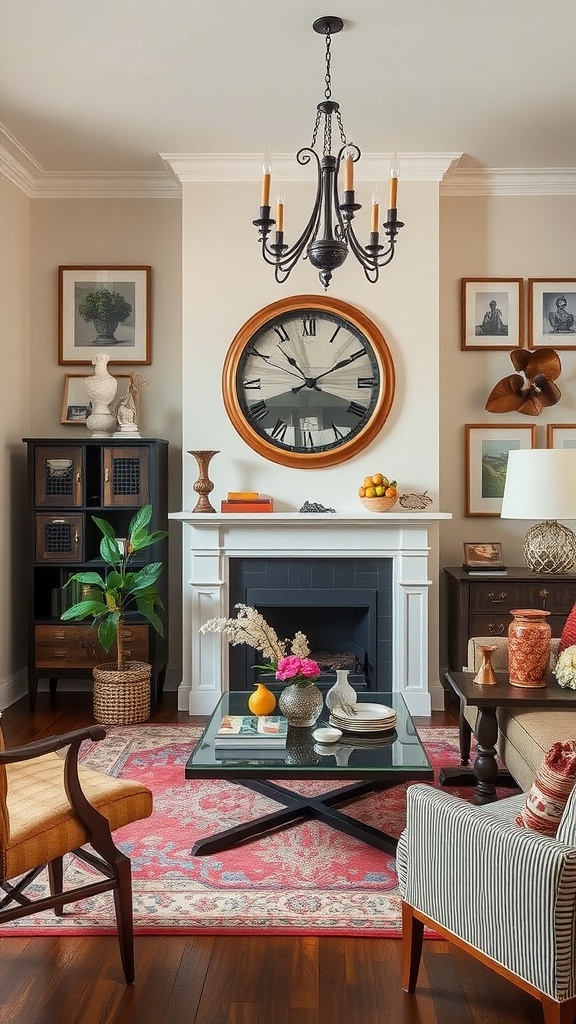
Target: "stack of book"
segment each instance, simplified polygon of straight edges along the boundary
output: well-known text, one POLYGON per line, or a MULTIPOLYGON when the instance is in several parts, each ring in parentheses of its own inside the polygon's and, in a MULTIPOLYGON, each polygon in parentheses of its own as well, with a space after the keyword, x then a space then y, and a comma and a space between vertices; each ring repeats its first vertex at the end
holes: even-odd
POLYGON ((214 740, 216 756, 243 760, 284 758, 286 749, 287 733, 287 719, 283 716, 228 715, 223 718, 214 740))
POLYGON ((221 512, 226 513, 243 513, 266 512, 273 512, 274 508, 274 500, 268 496, 262 496, 258 492, 248 491, 241 492, 228 492, 226 499, 221 501, 221 512))

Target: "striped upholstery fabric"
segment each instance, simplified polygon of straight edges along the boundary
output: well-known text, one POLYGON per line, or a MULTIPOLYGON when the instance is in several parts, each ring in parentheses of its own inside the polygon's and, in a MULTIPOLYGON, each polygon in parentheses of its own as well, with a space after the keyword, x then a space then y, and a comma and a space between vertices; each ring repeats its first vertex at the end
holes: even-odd
MULTIPOLYGON (((408 789, 407 827, 399 845, 398 868, 402 899, 555 1000, 562 1001, 576 996, 576 946, 574 928, 576 904, 576 848, 511 823, 524 798, 519 796, 480 808, 431 787, 417 784, 408 789)), ((576 804, 575 788, 566 809, 566 829, 574 817, 576 804)))

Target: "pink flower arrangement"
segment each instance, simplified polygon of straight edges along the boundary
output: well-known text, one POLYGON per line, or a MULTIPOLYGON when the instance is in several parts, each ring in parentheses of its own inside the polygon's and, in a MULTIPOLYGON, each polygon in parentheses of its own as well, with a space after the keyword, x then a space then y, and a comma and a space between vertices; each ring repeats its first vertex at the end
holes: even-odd
POLYGON ((321 673, 320 667, 315 660, 308 658, 302 658, 294 655, 290 655, 279 659, 275 677, 279 681, 283 681, 303 687, 310 685, 318 678, 321 673))

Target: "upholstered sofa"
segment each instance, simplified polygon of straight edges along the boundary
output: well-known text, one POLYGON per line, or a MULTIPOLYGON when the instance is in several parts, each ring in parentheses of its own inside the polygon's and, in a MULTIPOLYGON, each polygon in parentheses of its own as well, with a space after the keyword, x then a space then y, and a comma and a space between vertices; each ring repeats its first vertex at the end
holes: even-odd
MULTIPOLYGON (((538 709, 517 709, 498 708, 497 715, 499 728, 498 741, 498 754, 523 791, 529 790, 545 755, 554 742, 576 739, 576 701, 574 709, 553 711, 538 709)), ((467 671, 477 671, 481 661, 480 645, 492 644, 497 646, 492 656, 492 663, 495 671, 507 671, 508 665, 507 637, 474 637, 469 640, 467 671)), ((465 719, 474 728, 477 712, 476 708, 466 708, 465 719)), ((560 639, 552 639, 551 670, 556 659, 560 643, 560 639)))

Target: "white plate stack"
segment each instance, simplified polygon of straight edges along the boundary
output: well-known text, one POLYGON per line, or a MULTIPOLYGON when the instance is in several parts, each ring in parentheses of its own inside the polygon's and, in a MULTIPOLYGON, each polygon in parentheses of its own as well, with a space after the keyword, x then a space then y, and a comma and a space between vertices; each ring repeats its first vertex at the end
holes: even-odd
POLYGON ((354 707, 354 713, 349 713, 338 707, 331 712, 329 721, 330 725, 340 729, 344 732, 350 733, 373 734, 387 732, 396 728, 396 713, 394 709, 381 704, 369 703, 357 703, 354 707))

